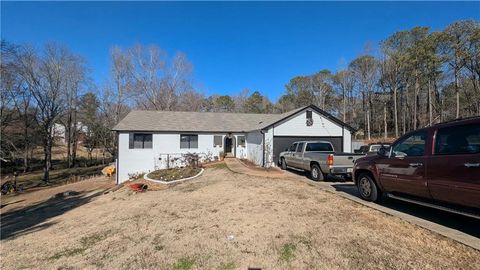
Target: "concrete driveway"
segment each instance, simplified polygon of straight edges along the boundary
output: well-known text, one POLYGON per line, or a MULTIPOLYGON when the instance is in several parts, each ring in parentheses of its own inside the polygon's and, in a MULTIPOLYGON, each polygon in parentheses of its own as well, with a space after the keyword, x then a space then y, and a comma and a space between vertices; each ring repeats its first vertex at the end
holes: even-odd
POLYGON ((293 170, 288 170, 289 174, 296 176, 300 180, 313 184, 323 189, 337 194, 366 206, 376 209, 383 212, 403 219, 409 222, 430 230, 474 248, 480 251, 480 220, 431 208, 392 199, 386 200, 380 203, 372 203, 360 199, 358 191, 353 182, 330 178, 322 182, 315 182, 308 178, 305 173, 293 170))

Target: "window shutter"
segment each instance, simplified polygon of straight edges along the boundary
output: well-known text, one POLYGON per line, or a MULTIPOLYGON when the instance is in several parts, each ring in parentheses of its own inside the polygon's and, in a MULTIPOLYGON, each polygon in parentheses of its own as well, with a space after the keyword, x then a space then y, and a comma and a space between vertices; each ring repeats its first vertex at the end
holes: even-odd
POLYGON ((133 149, 134 147, 134 135, 133 133, 129 133, 129 149, 133 149))

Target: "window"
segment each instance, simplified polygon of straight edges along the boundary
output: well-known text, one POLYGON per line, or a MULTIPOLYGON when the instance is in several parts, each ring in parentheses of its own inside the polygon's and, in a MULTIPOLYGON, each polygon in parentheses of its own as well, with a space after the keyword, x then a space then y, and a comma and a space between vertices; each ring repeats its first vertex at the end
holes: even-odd
POLYGON ((237 145, 238 146, 246 147, 245 146, 245 136, 241 135, 243 136, 237 136, 237 142, 238 140, 237 145))
POLYGON ((130 133, 129 136, 129 148, 132 149, 151 149, 152 147, 152 134, 131 133, 130 133))
POLYGON ((333 151, 333 148, 331 144, 327 143, 308 143, 306 147, 306 152, 329 152, 333 151))
POLYGON ((469 154, 480 153, 480 124, 470 124, 472 125, 467 125, 444 128, 438 130, 435 139, 435 154, 442 155, 465 154, 469 154))
POLYGON ((304 143, 299 143, 297 148, 296 152, 301 153, 303 149, 304 143))
POLYGON ((181 134, 180 137, 180 147, 181 149, 185 149, 198 148, 198 135, 181 134))
POLYGON ((296 151, 297 143, 293 143, 295 144, 291 145, 289 149, 287 150, 291 152, 292 152, 296 151))
POLYGON ((410 156, 423 156, 425 151, 425 143, 426 133, 427 132, 423 131, 421 132, 415 133, 409 136, 394 146, 393 147, 393 152, 394 156, 403 156, 401 157, 410 156))
POLYGON ((214 138, 214 147, 218 146, 222 147, 222 145, 223 137, 220 135, 215 135, 214 138))
POLYGON ((312 119, 312 111, 306 111, 306 119, 312 119))
POLYGON ((312 111, 306 111, 306 125, 308 126, 312 126, 313 124, 312 111))

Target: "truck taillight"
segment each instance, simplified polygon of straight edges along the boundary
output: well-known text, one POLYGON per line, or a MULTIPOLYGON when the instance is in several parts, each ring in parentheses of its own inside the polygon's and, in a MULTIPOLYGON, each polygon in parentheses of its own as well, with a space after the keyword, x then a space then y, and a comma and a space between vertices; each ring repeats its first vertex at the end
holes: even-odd
POLYGON ((333 154, 329 154, 327 158, 327 165, 331 166, 331 164, 332 166, 334 162, 334 158, 333 154))

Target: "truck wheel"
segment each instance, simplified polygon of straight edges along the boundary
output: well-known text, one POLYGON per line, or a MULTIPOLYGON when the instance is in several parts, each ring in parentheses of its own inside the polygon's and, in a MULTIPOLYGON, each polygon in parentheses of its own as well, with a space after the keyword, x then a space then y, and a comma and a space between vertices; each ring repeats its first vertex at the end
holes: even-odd
POLYGON ((287 169, 287 165, 284 158, 281 158, 280 162, 281 168, 282 170, 286 170, 287 169))
POLYGON ((358 190, 362 199, 369 201, 375 202, 378 201, 381 196, 381 192, 378 188, 375 182, 370 175, 363 173, 359 175, 359 177, 357 183, 358 190))
POLYGON ((311 168, 310 175, 312 180, 317 181, 322 181, 324 180, 324 176, 318 164, 313 164, 311 168))

